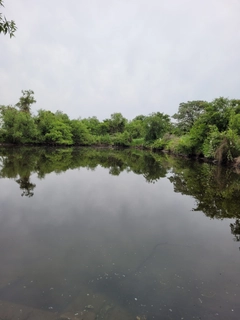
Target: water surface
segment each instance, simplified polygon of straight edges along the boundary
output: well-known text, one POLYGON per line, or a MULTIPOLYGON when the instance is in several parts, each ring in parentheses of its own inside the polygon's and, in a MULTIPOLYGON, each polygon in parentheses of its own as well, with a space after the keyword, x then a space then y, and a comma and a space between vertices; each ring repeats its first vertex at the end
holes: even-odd
POLYGON ((240 310, 239 303, 240 288, 239 279, 240 262, 239 241, 239 176, 227 169, 140 151, 125 151, 81 149, 22 149, 1 149, 0 154, 0 188, 0 258, 0 319, 7 319, 156 319, 238 319, 240 310))

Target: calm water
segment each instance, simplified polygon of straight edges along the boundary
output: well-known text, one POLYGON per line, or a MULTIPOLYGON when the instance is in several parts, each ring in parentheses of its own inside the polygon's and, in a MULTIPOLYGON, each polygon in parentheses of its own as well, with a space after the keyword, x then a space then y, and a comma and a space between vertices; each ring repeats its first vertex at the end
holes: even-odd
POLYGON ((138 319, 239 319, 240 309, 240 242, 240 176, 227 169, 140 151, 115 151, 84 149, 9 149, 0 150, 0 290, 0 319, 80 319, 84 320, 105 319, 138 319))

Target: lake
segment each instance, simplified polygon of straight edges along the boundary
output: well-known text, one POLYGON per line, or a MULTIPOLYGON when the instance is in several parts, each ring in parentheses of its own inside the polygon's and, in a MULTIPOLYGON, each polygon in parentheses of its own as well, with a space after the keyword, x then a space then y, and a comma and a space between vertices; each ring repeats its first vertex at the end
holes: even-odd
POLYGON ((172 319, 239 319, 240 309, 239 299, 240 295, 240 175, 228 168, 177 158, 167 155, 135 150, 105 150, 86 148, 2 148, 0 150, 0 256, 0 319, 80 319, 84 320, 105 319, 127 320, 172 319))

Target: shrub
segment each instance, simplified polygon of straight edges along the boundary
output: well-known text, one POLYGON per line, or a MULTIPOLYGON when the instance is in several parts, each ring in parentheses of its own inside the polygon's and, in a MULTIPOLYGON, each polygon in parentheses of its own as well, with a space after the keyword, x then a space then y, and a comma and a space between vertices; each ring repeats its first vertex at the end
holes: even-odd
POLYGON ((113 142, 115 146, 129 146, 131 141, 131 138, 129 133, 125 131, 122 133, 116 133, 113 137, 113 142))
POLYGON ((222 135, 219 131, 217 127, 214 125, 210 126, 209 127, 210 131, 208 136, 204 141, 203 146, 202 148, 204 157, 213 159, 215 157, 215 153, 222 140, 222 135))
POLYGON ((167 149, 167 145, 169 144, 171 140, 175 138, 175 135, 174 135, 167 133, 162 137, 164 138, 160 138, 154 141, 153 145, 152 143, 152 148, 155 149, 160 149, 158 150, 167 149))
POLYGON ((189 156, 195 154, 194 149, 194 145, 190 135, 185 135, 181 137, 180 138, 176 147, 177 148, 177 152, 184 155, 189 156))
POLYGON ((178 153, 177 148, 177 147, 179 143, 180 138, 175 136, 167 143, 167 144, 165 148, 167 150, 173 153, 178 153))
POLYGON ((137 139, 132 139, 131 143, 131 147, 132 146, 138 147, 136 146, 143 147, 145 143, 145 142, 144 138, 139 138, 137 139))
POLYGON ((97 142, 101 144, 112 145, 113 143, 113 142, 110 135, 108 134, 104 135, 102 135, 98 137, 97 138, 97 142))
POLYGON ((240 139, 236 132, 230 129, 220 135, 222 135, 222 139, 219 145, 216 149, 214 154, 214 158, 219 162, 222 163, 233 162, 233 161, 235 157, 239 156, 240 152, 240 139))

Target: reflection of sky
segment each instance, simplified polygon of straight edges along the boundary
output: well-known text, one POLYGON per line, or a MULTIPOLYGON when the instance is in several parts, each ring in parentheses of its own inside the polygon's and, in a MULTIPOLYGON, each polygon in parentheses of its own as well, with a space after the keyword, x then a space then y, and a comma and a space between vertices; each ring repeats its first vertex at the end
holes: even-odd
MULTIPOLYGON (((109 174, 108 170, 98 167, 94 172, 85 169, 68 171, 58 175, 51 173, 41 181, 35 176, 31 176, 31 182, 36 183, 33 198, 22 197, 20 188, 13 180, 1 179, 1 191, 0 198, 1 210, 0 217, 1 269, 0 286, 4 286, 4 273, 10 279, 24 273, 26 261, 31 262, 38 272, 44 274, 47 257, 51 257, 56 264, 61 266, 60 274, 69 273, 68 268, 74 273, 78 269, 82 276, 94 278, 96 271, 95 265, 104 265, 104 271, 110 272, 114 270, 126 274, 137 269, 147 257, 146 266, 152 276, 157 276, 162 269, 167 268, 167 278, 171 279, 174 274, 179 274, 193 296, 199 294, 191 292, 202 283, 210 285, 202 292, 218 292, 218 300, 223 302, 225 291, 229 292, 231 304, 236 305, 234 296, 238 279, 239 271, 239 255, 237 243, 233 243, 228 220, 223 221, 211 220, 200 212, 193 212, 194 198, 173 192, 173 186, 167 178, 163 178, 154 184, 147 183, 142 176, 124 172, 117 177, 109 174), (161 245, 150 255, 156 244, 166 242, 166 245, 161 245), (41 257, 36 267, 33 260, 41 257), (85 274, 85 265, 91 266, 85 274), (70 262, 69 268, 63 267, 70 262)), ((143 276, 142 285, 146 285, 143 276)), ((175 297, 175 292, 170 293, 175 297)))

